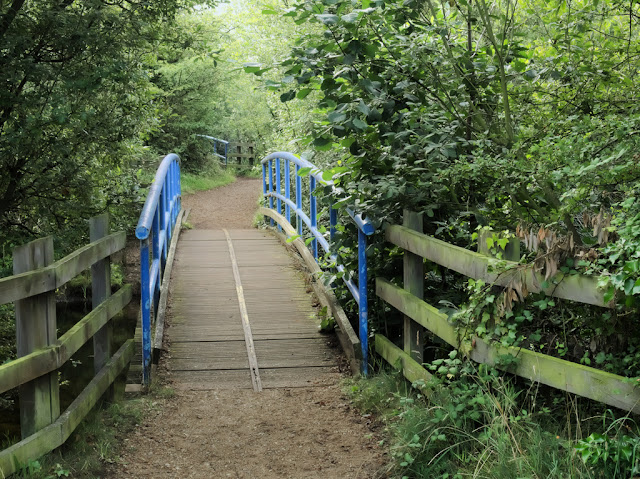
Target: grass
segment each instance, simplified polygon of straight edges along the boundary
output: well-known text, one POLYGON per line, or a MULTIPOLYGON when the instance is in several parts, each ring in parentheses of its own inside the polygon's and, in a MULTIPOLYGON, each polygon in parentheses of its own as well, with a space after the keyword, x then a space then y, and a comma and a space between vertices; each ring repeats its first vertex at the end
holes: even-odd
POLYGON ((120 452, 124 446, 124 439, 155 409, 162 406, 162 401, 172 398, 175 393, 171 388, 153 386, 149 394, 132 399, 121 400, 95 409, 91 412, 62 447, 26 465, 12 477, 36 479, 51 479, 61 477, 71 477, 81 479, 93 479, 104 477, 106 466, 120 462, 120 452))
POLYGON ((191 194, 196 192, 209 190, 223 186, 234 182, 236 178, 232 170, 222 170, 218 171, 206 171, 197 174, 185 172, 181 176, 182 194, 191 194))
POLYGON ((253 178, 259 178, 262 174, 261 168, 257 165, 252 167, 247 165, 228 165, 225 169, 218 161, 214 159, 202 170, 195 173, 187 172, 183 172, 181 176, 182 194, 190 194, 199 191, 205 191, 227 185, 235 181, 238 176, 253 178))
MULTIPOLYGON (((372 414, 384 426, 385 442, 392 460, 387 473, 393 478, 431 478, 454 479, 480 478, 503 479, 526 478, 530 479, 609 478, 615 476, 603 475, 595 468, 585 466, 574 446, 580 441, 567 439, 566 420, 578 420, 574 410, 564 418, 556 418, 548 408, 535 406, 535 393, 515 385, 501 377, 493 371, 486 368, 473 371, 467 371, 453 378, 437 379, 427 385, 428 397, 409 387, 408 383, 395 372, 382 372, 368 379, 354 380, 346 384, 346 390, 355 406, 364 413, 372 414)), ((630 477, 623 473, 615 477, 630 477)))

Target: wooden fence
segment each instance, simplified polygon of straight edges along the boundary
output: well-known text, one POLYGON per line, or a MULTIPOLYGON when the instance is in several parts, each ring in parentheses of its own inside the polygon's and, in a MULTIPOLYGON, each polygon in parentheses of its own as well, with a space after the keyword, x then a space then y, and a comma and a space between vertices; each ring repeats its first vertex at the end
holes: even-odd
POLYGON ((18 359, 0 366, 0 393, 19 387, 20 420, 22 440, 0 452, 0 477, 8 476, 42 455, 62 445, 127 365, 134 351, 133 340, 128 340, 115 354, 111 355, 111 319, 131 301, 132 289, 128 284, 111 296, 110 256, 125 247, 125 232, 108 234, 108 216, 104 215, 90 219, 90 244, 55 262, 52 236, 43 238, 14 249, 14 275, 0 280, 0 304, 15 302, 18 359), (83 271, 90 268, 92 281, 92 311, 58 338, 57 333, 55 290, 83 271), (77 351, 93 337, 95 376, 64 413, 60 413, 58 370, 77 351))
POLYGON ((255 144, 253 143, 236 143, 232 142, 229 146, 227 153, 227 159, 229 163, 241 165, 245 158, 247 163, 251 166, 253 166, 255 162, 255 156, 254 152, 255 144))
MULTIPOLYGON (((579 275, 564 275, 560 273, 554 277, 554 284, 545 289, 541 287, 545 282, 541 274, 528 270, 523 273, 514 262, 499 260, 446 243, 422 233, 422 219, 416 214, 405 210, 403 226, 393 225, 386 230, 385 236, 386 240, 404 249, 404 288, 399 287, 382 278, 376 278, 376 294, 405 315, 403 336, 404 348, 400 348, 383 335, 377 334, 375 338, 375 350, 390 364, 401 367, 404 376, 410 381, 427 380, 432 376, 422 367, 425 329, 456 348, 460 347, 460 340, 456 326, 450 323, 448 316, 423 300, 423 258, 475 279, 482 279, 489 284, 508 285, 515 274, 520 274, 529 291, 534 292, 544 291, 548 295, 603 307, 613 307, 612 303, 604 303, 604 292, 597 288, 597 278, 579 275)), ((500 368, 500 358, 507 354, 517 358, 516 364, 509 367, 509 371, 524 378, 626 410, 640 413, 640 389, 626 378, 593 368, 521 348, 507 347, 475 337, 472 342, 474 346, 469 355, 472 360, 500 368)))

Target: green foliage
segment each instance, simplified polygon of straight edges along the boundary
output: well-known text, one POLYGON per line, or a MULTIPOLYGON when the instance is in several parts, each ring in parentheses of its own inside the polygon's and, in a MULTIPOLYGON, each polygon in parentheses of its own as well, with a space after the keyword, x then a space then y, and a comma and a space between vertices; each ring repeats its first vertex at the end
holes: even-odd
POLYGON ((318 319, 320 319, 319 330, 324 333, 328 333, 334 331, 336 324, 335 319, 328 314, 327 306, 323 306, 317 313, 318 319))
MULTIPOLYGON (((500 258, 508 240, 520 226, 551 233, 576 245, 569 252, 557 253, 555 239, 547 250, 525 252, 522 261, 536 268, 548 256, 558 272, 602 275, 607 299, 617 298, 617 311, 589 309, 529 293, 520 286, 502 289, 472 281, 454 317, 469 343, 474 334, 509 346, 520 345, 615 372, 636 375, 638 337, 627 333, 635 330, 635 295, 640 294, 638 182, 638 116, 634 73, 640 65, 632 51, 638 47, 638 6, 612 0, 597 2, 528 2, 404 1, 299 0, 285 10, 270 6, 264 13, 271 19, 277 13, 308 29, 300 34, 289 55, 276 65, 247 64, 245 70, 262 80, 265 88, 278 92, 285 106, 303 101, 315 108, 315 120, 304 142, 324 169, 339 188, 319 191, 325 207, 329 202, 363 212, 382 230, 386 222, 399 223, 403 207, 424 213, 427 232, 465 248, 475 246, 474 230, 490 228, 504 233, 486 238, 486 252, 500 258)), ((399 277, 398 268, 386 260, 389 252, 380 235, 372 239, 367 251, 371 276, 399 277)), ((350 270, 356 269, 354 230, 346 224, 338 233, 335 249, 350 270)), ((373 327, 389 327, 384 307, 371 315, 373 327)), ((453 276, 454 288, 461 289, 461 278, 453 276)), ((441 290, 437 299, 450 301, 441 290)))
POLYGON ((60 477, 70 477, 91 479, 104 476, 105 465, 120 460, 120 451, 123 446, 122 439, 132 432, 135 427, 164 400, 172 396, 168 390, 161 389, 153 392, 149 397, 117 402, 98 409, 90 414, 72 435, 69 441, 59 449, 44 456, 37 461, 32 462, 23 467, 17 477, 36 479, 52 479, 60 477))
MULTIPOLYGON (((574 449, 596 477, 609 478, 621 478, 634 477, 640 473, 640 438, 637 434, 637 427, 633 422, 625 419, 614 420, 601 432, 595 432, 580 440, 574 445, 574 449)), ((615 415, 609 410, 602 420, 605 424, 615 415)))
POLYGON ((575 448, 579 453, 583 461, 593 469, 598 472, 600 477, 614 478, 615 477, 627 477, 635 475, 640 472, 640 438, 623 435, 620 437, 610 437, 605 434, 594 433, 586 438, 578 442, 575 448))
POLYGON ((194 173, 206 168, 208 160, 208 154, 212 149, 211 141, 197 136, 203 134, 210 135, 215 132, 215 125, 220 122, 221 111, 219 103, 222 96, 220 92, 221 75, 218 68, 220 38, 218 33, 219 27, 217 18, 208 10, 203 10, 196 13, 184 12, 173 27, 165 30, 161 45, 157 52, 156 66, 152 81, 157 90, 158 100, 165 108, 160 110, 162 127, 152 132, 149 142, 159 152, 174 152, 181 156, 183 169, 194 173))
POLYGON ((181 0, 157 2, 150 9, 146 2, 132 1, 125 4, 94 0, 86 2, 69 1, 5 2, 2 7, 0 69, 4 86, 0 98, 0 166, 4 173, 0 182, 0 220, 3 244, 11 237, 20 239, 57 230, 73 229, 81 221, 122 201, 124 207, 131 196, 137 200, 133 190, 124 183, 120 189, 112 187, 136 169, 135 158, 143 153, 141 139, 156 123, 144 55, 158 38, 159 24, 170 20, 179 9, 189 5, 181 0))
POLYGON ((563 431, 550 420, 550 408, 535 406, 536 397, 526 398, 525 391, 517 385, 501 379, 497 371, 483 366, 479 369, 454 353, 428 365, 435 375, 433 381, 421 387, 426 396, 407 391, 400 380, 386 374, 357 382, 348 391, 354 403, 362 412, 374 414, 376 419, 384 424, 393 462, 392 477, 420 478, 425 477, 451 478, 474 477, 508 478, 521 477, 540 478, 559 477, 596 477, 576 459, 572 449, 572 441, 565 439, 563 431))

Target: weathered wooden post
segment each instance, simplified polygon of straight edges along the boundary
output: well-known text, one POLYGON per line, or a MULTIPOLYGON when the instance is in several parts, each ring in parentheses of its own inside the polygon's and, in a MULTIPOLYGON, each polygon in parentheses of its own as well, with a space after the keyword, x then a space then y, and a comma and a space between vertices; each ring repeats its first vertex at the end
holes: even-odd
MULTIPOLYGON (((403 271, 404 289, 408 291, 415 296, 422 300, 424 296, 424 261, 422 257, 405 250, 403 261, 403 271)), ((404 318, 404 350, 413 359, 421 364, 423 363, 424 341, 424 328, 410 318, 406 316, 404 318)), ((423 215, 405 209, 403 212, 403 226, 419 232, 423 234, 423 215)))
POLYGON ((254 146, 252 145, 250 145, 248 149, 249 149, 249 165, 252 166, 253 166, 255 161, 254 152, 254 146))
POLYGON ((239 144, 237 146, 237 159, 238 165, 241 165, 242 163, 242 146, 243 145, 239 144))
MULTIPOLYGON (((55 292, 51 291, 15 301, 17 348, 17 357, 23 357, 41 348, 54 344, 57 340, 57 330, 55 292)), ((60 415, 59 388, 57 370, 19 386, 19 397, 22 439, 24 439, 55 421, 60 415)), ((13 253, 13 274, 19 274, 45 267, 53 263, 54 258, 53 237, 46 237, 16 248, 13 253)))
MULTIPOLYGON (((95 309, 111 295, 111 277, 110 258, 108 257, 97 262, 91 266, 92 288, 92 309, 95 309)), ((112 323, 109 322, 93 336, 94 356, 94 371, 97 374, 111 357, 112 327, 112 323)), ((109 217, 107 213, 90 219, 90 241, 94 242, 108 235, 109 233, 109 217)))

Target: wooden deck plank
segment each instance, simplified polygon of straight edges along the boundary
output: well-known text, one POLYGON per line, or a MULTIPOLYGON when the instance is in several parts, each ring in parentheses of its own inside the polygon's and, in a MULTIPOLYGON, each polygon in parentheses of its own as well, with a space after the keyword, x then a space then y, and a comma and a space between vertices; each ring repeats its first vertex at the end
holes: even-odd
MULTIPOLYGON (((223 389, 251 389, 252 387, 248 370, 207 370, 205 371, 180 371, 173 374, 178 389, 200 391, 223 389)), ((334 368, 324 367, 292 368, 261 369, 261 375, 264 389, 285 388, 296 388, 321 387, 336 380, 334 368)))
MULTIPOLYGON (((222 230, 190 230, 184 232, 177 250, 172 283, 171 326, 167 331, 171 346, 171 355, 169 363, 173 378, 179 388, 201 390, 223 388, 252 388, 237 291, 226 237, 222 230)), ((257 230, 228 230, 237 262, 239 277, 256 352, 258 367, 263 387, 309 387, 323 383, 335 373, 335 359, 325 337, 318 332, 315 309, 303 277, 279 241, 268 232, 257 230)))

